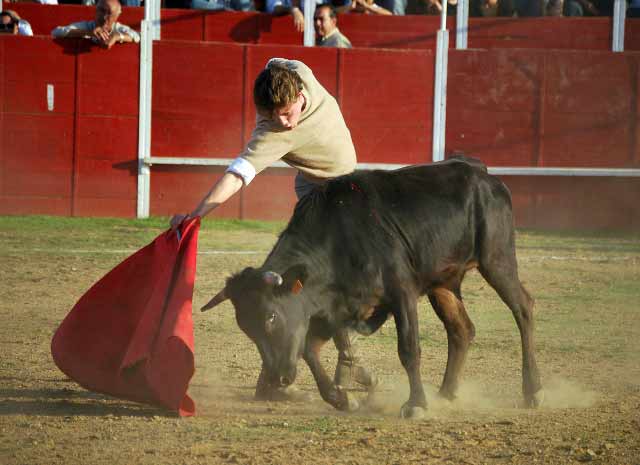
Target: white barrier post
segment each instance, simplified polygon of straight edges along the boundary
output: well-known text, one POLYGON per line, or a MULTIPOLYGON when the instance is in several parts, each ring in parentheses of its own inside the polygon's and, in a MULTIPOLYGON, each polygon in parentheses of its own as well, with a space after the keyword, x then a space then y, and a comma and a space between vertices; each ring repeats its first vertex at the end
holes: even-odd
POLYGON ((315 12, 316 2, 315 0, 304 0, 304 40, 303 44, 307 47, 311 47, 315 45, 314 15, 315 12))
POLYGON ((626 0, 615 0, 614 6, 613 19, 612 46, 612 52, 624 52, 624 42, 626 9, 626 0))
POLYGON ((442 0, 441 27, 437 34, 437 42, 435 64, 434 98, 433 119, 432 148, 432 158, 433 162, 444 160, 445 140, 446 102, 447 72, 448 45, 449 39, 446 27, 447 9, 447 0, 442 0))
POLYGON ((461 50, 466 50, 468 47, 468 28, 469 6, 469 0, 458 0, 456 15, 456 49, 461 50))
MULTIPOLYGON (((150 158, 151 116, 152 76, 153 56, 153 12, 157 9, 159 14, 159 0, 148 0, 145 4, 145 19, 141 21, 140 62, 139 112, 138 170, 137 197, 137 218, 149 218, 150 208, 150 167, 145 162, 145 158, 150 158)), ((159 20, 157 24, 159 37, 159 20)))

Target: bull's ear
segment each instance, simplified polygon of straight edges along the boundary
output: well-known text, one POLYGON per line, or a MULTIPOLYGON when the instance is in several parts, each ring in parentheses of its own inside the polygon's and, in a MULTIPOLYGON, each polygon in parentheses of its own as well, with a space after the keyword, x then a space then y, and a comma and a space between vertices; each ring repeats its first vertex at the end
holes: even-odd
POLYGON ((301 292, 308 277, 308 273, 306 265, 300 264, 296 264, 288 268, 282 276, 283 282, 281 289, 286 292, 290 292, 297 294, 301 292))

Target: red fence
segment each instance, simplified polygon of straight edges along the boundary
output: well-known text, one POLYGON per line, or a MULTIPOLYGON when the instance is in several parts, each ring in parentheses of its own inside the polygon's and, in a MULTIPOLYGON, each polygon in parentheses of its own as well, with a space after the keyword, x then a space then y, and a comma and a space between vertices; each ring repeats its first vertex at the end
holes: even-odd
MULTIPOLYGON (((0 38, 0 214, 32 214, 135 216, 136 201, 138 82, 138 46, 126 44, 105 52, 84 42, 5 36, 0 38), (53 109, 47 107, 47 85, 53 88, 53 109)), ((361 162, 414 163, 430 161, 434 54, 428 50, 332 49, 174 41, 161 41, 154 46, 152 149, 153 156, 235 157, 252 131, 255 114, 250 100, 253 78, 271 56, 303 59, 340 103, 361 162)), ((451 51, 449 66, 447 122, 447 147, 481 157, 490 166, 640 167, 638 143, 638 53, 502 50, 451 51)), ((640 178, 541 178, 505 177, 513 193, 518 226, 616 228, 640 230, 640 178)), ((153 166, 151 189, 151 213, 158 216, 188 210, 205 193, 222 169, 153 166)), ((288 218, 293 204, 292 171, 274 168, 254 181, 251 187, 215 213, 219 216, 255 218, 288 218)))
MULTIPOLYGON (((469 18, 468 44, 470 48, 523 48, 556 49, 610 50, 612 42, 612 19, 604 17, 594 18, 567 18, 540 17, 536 18, 469 18)), ((211 12, 196 10, 163 9, 161 13, 162 38, 177 40, 234 42, 238 43, 302 45, 302 34, 295 31, 290 16, 276 17, 259 13, 227 12, 211 12)), ((356 47, 434 49, 436 32, 441 23, 438 16, 381 16, 346 14, 339 16, 339 27, 356 47)), ((77 21, 93 19, 95 8, 72 5, 45 5, 19 2, 3 4, 5 9, 14 9, 25 19, 29 21, 36 35, 49 35, 54 27, 77 21)), ((625 50, 640 50, 640 19, 627 19, 625 26, 626 33, 625 50)), ((138 29, 144 16, 143 8, 125 8, 119 21, 138 29)), ((448 29, 455 32, 455 18, 448 18, 448 29)), ((453 37, 450 41, 451 48, 455 43, 453 37)))

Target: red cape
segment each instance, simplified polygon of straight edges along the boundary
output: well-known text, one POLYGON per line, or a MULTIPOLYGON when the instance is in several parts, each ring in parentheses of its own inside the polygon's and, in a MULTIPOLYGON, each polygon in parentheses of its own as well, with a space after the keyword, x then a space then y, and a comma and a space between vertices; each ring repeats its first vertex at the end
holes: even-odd
POLYGON ((87 389, 135 401, 163 406, 184 416, 195 415, 195 403, 186 393, 189 382, 194 373, 194 346, 192 312, 192 298, 196 267, 197 238, 201 219, 195 218, 181 224, 181 236, 171 231, 164 232, 151 243, 125 260, 90 288, 76 304, 60 325, 53 337, 51 347, 53 359, 58 367, 69 377, 87 389))

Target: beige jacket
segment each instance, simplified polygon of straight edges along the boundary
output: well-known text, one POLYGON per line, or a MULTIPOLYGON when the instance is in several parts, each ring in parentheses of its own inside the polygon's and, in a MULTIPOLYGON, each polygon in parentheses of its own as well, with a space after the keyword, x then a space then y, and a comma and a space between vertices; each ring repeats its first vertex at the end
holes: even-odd
POLYGON ((285 63, 289 68, 296 71, 303 81, 303 92, 306 102, 297 127, 291 130, 282 130, 272 121, 258 114, 256 126, 249 142, 240 157, 249 162, 258 174, 275 161, 282 160, 300 171, 307 180, 321 184, 325 180, 352 172, 356 165, 356 154, 350 134, 335 98, 329 94, 317 80, 309 67, 299 61, 275 58, 269 61, 268 66, 273 62, 285 63))

